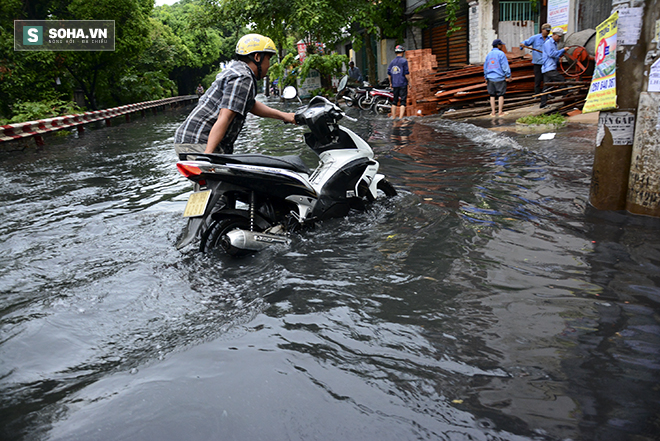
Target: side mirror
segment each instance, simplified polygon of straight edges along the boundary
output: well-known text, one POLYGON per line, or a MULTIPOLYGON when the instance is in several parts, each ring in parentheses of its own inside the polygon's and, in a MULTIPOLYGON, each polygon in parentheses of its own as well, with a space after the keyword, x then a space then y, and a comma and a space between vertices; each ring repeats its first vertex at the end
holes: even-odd
POLYGON ((297 89, 293 86, 288 86, 286 87, 285 87, 282 93, 283 98, 288 100, 296 98, 297 94, 297 89))
POLYGON ((346 87, 349 78, 346 74, 340 81, 338 85, 337 90, 339 92, 343 91, 346 87))

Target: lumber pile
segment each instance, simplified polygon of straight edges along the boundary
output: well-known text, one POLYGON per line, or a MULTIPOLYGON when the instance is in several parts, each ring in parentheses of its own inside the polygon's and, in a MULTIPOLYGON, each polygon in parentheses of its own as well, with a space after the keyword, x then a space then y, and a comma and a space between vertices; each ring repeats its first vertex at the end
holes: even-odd
MULTIPOLYGON (((405 56, 408 61, 410 74, 410 85, 406 107, 406 116, 421 116, 440 113, 447 118, 461 118, 490 114, 491 108, 482 65, 468 65, 458 68, 440 71, 435 55, 428 49, 407 51, 405 56)), ((512 81, 507 84, 504 109, 510 110, 538 104, 542 94, 534 95, 534 73, 530 55, 519 55, 516 51, 507 54, 512 74, 512 81)), ((548 104, 561 104, 548 107, 548 113, 554 112, 567 113, 576 108, 581 109, 584 104, 590 81, 575 81, 568 79, 566 83, 552 84, 553 88, 549 93, 548 104)))
MULTIPOLYGON (((507 52, 513 80, 507 84, 507 90, 504 103, 504 110, 511 110, 539 104, 541 95, 550 95, 547 113, 567 113, 576 108, 582 109, 589 86, 589 81, 574 81, 569 79, 566 83, 548 84, 554 88, 547 93, 534 94, 534 74, 532 62, 529 56, 517 56, 507 52), (561 103, 559 107, 555 105, 561 103)), ((491 114, 490 101, 481 65, 471 65, 454 71, 438 73, 436 77, 436 84, 437 90, 434 96, 437 100, 437 110, 446 118, 454 119, 491 114)))
MULTIPOLYGON (((439 112, 444 112, 443 116, 449 118, 459 118, 467 116, 477 116, 491 113, 490 102, 482 65, 470 65, 458 70, 437 74, 437 91, 435 95, 439 112)), ((534 72, 531 60, 523 57, 514 57, 508 61, 512 74, 512 80, 507 85, 507 90, 505 98, 505 107, 514 108, 527 106, 538 102, 539 98, 533 99, 532 97, 534 90, 534 72)))

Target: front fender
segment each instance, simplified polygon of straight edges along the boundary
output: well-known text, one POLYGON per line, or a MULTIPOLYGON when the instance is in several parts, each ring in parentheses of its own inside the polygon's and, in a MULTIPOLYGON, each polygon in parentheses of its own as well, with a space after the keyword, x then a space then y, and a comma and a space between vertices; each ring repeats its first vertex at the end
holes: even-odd
POLYGON ((386 177, 382 174, 376 174, 372 180, 369 187, 369 191, 374 200, 378 197, 377 196, 378 183, 384 179, 386 177))

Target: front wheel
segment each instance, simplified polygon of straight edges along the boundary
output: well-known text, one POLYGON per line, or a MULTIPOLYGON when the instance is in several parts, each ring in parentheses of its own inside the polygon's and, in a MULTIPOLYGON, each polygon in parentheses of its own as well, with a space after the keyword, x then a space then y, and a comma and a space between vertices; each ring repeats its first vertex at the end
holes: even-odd
POLYGON ((372 100, 368 97, 364 95, 358 99, 357 103, 360 109, 365 110, 370 110, 372 104, 372 100))

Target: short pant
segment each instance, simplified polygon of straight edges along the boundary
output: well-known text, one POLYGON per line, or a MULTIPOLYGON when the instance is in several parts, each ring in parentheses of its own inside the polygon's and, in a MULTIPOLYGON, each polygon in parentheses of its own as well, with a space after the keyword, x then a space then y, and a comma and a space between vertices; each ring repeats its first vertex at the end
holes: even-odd
POLYGON ((504 96, 506 91, 507 86, 506 81, 497 81, 488 80, 487 84, 487 88, 488 94, 492 97, 497 97, 504 96))
MULTIPOLYGON (((179 159, 179 154, 184 153, 204 153, 207 144, 179 144, 175 143, 174 148, 177 155, 177 162, 179 159)), ((195 160, 195 157, 189 156, 186 160, 195 160)))
POLYGON ((393 105, 396 106, 403 105, 401 106, 406 106, 407 96, 407 91, 408 89, 407 84, 406 86, 396 87, 393 88, 393 105), (399 99, 401 100, 401 104, 399 104, 399 99))

